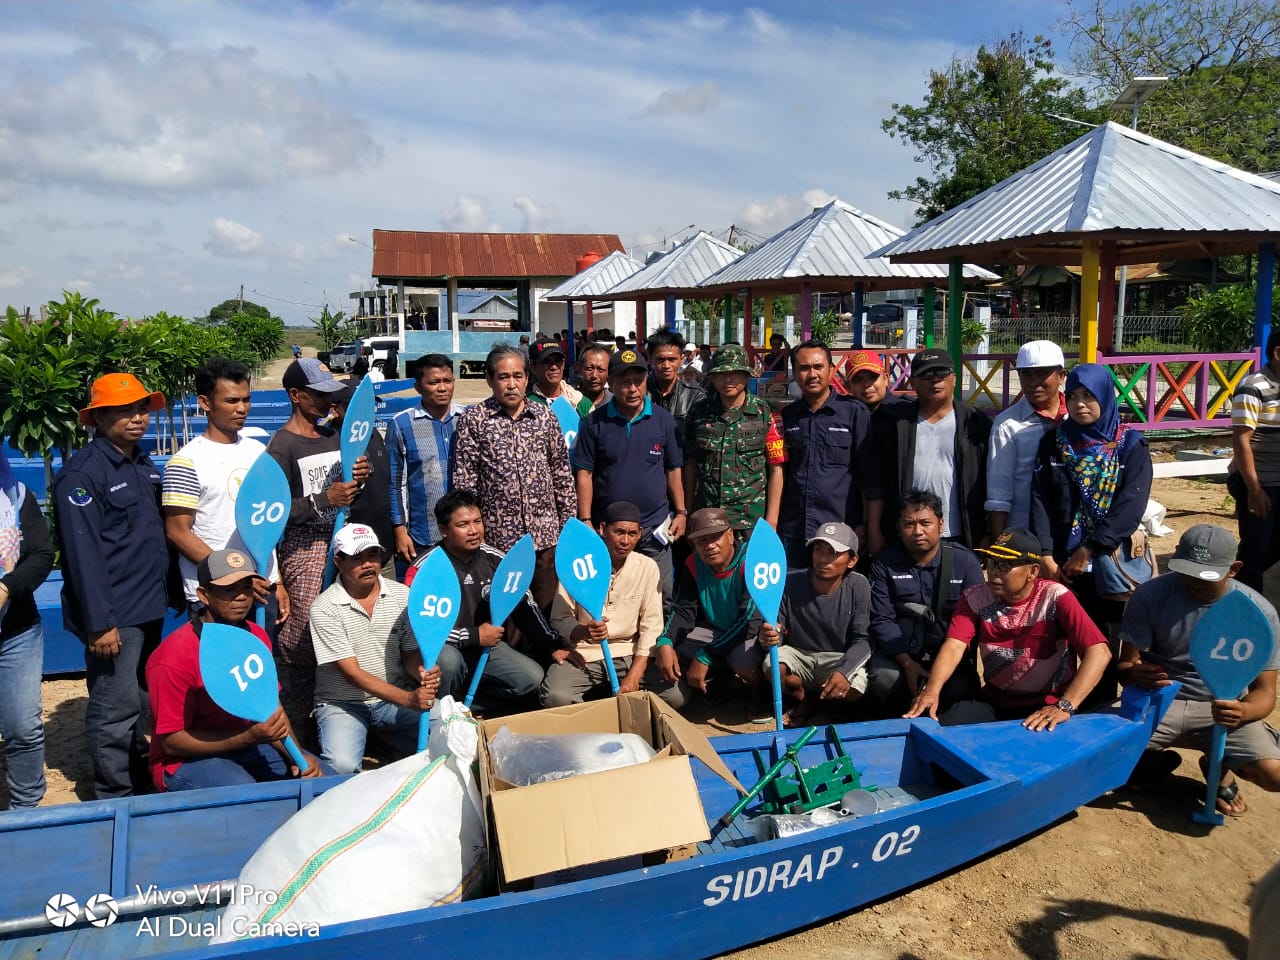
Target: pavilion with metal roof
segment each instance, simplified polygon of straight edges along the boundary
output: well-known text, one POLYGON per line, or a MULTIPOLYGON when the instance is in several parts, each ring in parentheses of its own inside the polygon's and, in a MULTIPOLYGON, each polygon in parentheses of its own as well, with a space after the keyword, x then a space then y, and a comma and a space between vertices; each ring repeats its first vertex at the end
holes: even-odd
POLYGON ((566 302, 567 318, 566 327, 570 332, 569 343, 570 363, 573 359, 574 343, 572 335, 575 326, 574 315, 574 302, 580 300, 585 302, 585 323, 588 334, 594 333, 594 305, 598 300, 605 299, 602 295, 643 268, 643 264, 621 251, 613 251, 543 295, 542 299, 549 301, 562 301, 566 302))

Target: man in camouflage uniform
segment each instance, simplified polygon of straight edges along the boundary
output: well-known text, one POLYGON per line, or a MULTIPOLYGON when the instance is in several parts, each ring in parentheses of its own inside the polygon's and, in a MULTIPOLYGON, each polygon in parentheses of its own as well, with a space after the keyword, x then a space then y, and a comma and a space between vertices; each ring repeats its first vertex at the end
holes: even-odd
POLYGON ((747 535, 761 515, 776 528, 781 500, 785 455, 778 418, 767 403, 747 391, 751 371, 744 348, 734 343, 724 346, 716 356, 708 378, 713 391, 690 410, 686 424, 685 466, 686 503, 691 511, 709 506, 724 509, 734 530, 747 535))

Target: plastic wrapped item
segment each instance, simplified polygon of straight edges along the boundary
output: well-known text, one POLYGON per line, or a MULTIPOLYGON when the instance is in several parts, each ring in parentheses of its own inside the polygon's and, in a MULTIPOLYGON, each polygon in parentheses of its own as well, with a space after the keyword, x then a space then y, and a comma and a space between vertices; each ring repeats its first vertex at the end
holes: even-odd
POLYGON ((637 734, 608 734, 594 733, 550 735, 514 734, 505 725, 495 735, 488 748, 495 775, 502 780, 515 786, 523 786, 646 763, 656 755, 654 749, 637 734))
POLYGON ((749 820, 747 825, 760 841, 783 838, 810 831, 839 822, 844 818, 838 809, 830 808, 818 808, 807 813, 797 814, 774 814, 758 816, 749 820))

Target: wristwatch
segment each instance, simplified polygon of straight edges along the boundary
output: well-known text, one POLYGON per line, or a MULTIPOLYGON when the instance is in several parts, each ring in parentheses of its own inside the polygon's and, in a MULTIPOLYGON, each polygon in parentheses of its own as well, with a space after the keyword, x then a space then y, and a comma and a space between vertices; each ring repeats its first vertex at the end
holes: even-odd
POLYGON ((1075 705, 1065 698, 1060 698, 1054 706, 1069 716, 1073 716, 1076 711, 1075 705))

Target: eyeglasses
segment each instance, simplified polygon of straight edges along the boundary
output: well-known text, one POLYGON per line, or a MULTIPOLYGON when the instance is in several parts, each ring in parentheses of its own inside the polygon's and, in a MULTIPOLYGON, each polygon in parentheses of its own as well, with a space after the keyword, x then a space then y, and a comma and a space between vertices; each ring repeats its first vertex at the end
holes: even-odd
POLYGON ((933 368, 916 374, 912 374, 912 378, 916 378, 924 380, 937 381, 946 379, 954 374, 954 371, 949 370, 942 368, 933 368))
POLYGON ((1022 560, 988 559, 984 559, 983 564, 984 568, 1002 574, 1006 574, 1016 567, 1029 565, 1035 561, 1022 560))

